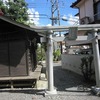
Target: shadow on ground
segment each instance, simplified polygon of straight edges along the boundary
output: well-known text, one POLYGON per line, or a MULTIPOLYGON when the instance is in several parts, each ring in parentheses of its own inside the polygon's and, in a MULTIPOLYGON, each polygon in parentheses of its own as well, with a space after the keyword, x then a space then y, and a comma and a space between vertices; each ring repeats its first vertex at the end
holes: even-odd
POLYGON ((80 91, 78 92, 82 91, 80 92, 85 91, 89 91, 89 88, 92 88, 90 87, 95 85, 95 82, 94 81, 88 82, 85 81, 83 76, 79 75, 75 73, 61 68, 61 66, 54 66, 54 84, 58 91, 69 91, 73 92, 78 91, 76 92, 80 91), (71 89, 72 88, 74 89, 71 89))
POLYGON ((26 89, 19 88, 21 89, 16 89, 12 90, 8 89, 0 90, 0 92, 4 92, 15 93, 20 93, 29 94, 40 95, 44 95, 44 90, 40 89, 42 90, 33 89, 29 88, 31 89, 26 88, 26 89))

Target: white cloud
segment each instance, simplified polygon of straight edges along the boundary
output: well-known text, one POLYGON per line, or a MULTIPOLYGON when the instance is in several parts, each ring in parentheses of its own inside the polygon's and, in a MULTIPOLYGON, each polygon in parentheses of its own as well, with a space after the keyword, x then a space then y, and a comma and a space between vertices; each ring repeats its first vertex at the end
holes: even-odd
POLYGON ((34 22, 35 25, 39 25, 39 12, 37 10, 36 12, 34 8, 29 8, 28 10, 28 14, 29 18, 28 23, 33 24, 34 22))
POLYGON ((74 16, 71 14, 67 15, 69 16, 64 15, 62 18, 63 20, 67 21, 68 25, 72 25, 79 24, 79 17, 78 16, 74 16))
POLYGON ((47 24, 46 26, 53 26, 51 24, 47 24))
POLYGON ((53 26, 51 24, 47 24, 47 25, 39 23, 39 26, 53 26))

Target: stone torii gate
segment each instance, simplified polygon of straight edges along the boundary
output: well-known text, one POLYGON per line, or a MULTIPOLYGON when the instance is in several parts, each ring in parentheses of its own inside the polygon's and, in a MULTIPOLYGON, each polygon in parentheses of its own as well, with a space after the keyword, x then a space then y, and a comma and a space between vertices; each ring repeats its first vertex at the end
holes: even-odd
POLYGON ((89 31, 87 30, 92 31, 92 33, 94 37, 93 37, 94 39, 92 40, 93 42, 92 41, 93 47, 94 61, 96 77, 96 86, 94 87, 95 91, 97 87, 98 88, 100 89, 100 60, 99 62, 100 58, 99 53, 98 40, 98 36, 97 32, 100 28, 100 24, 90 24, 88 25, 83 25, 67 26, 54 26, 38 27, 34 27, 34 31, 35 29, 36 31, 41 33, 42 31, 42 33, 45 32, 47 37, 48 38, 46 42, 47 42, 47 54, 46 52, 47 56, 47 60, 46 58, 47 64, 46 62, 48 77, 48 90, 46 90, 46 94, 57 94, 57 92, 54 87, 54 83, 53 68, 53 45, 52 36, 53 32, 59 32, 68 31, 70 27, 77 27, 78 29, 78 31, 83 31, 81 30, 89 31))
POLYGON ((48 40, 47 38, 47 60, 46 58, 47 62, 47 65, 45 65, 49 68, 47 68, 48 76, 48 90, 45 92, 48 94, 57 94, 57 92, 54 87, 54 83, 53 68, 53 45, 52 36, 53 32, 59 32, 68 31, 69 29, 69 28, 73 27, 77 27, 78 29, 78 31, 84 30, 88 31, 87 30, 91 31, 92 30, 94 38, 93 41, 93 47, 94 59, 96 78, 96 87, 94 87, 94 89, 99 88, 100 90, 100 61, 99 63, 100 58, 99 53, 98 40, 98 36, 97 31, 100 30, 100 24, 95 24, 81 25, 65 26, 40 26, 42 27, 36 26, 28 27, 24 25, 16 23, 15 24, 13 20, 12 22, 11 21, 2 16, 0 16, 0 19, 2 19, 10 23, 12 23, 15 25, 19 26, 32 31, 36 31, 39 35, 40 32, 43 36, 47 36, 48 40))

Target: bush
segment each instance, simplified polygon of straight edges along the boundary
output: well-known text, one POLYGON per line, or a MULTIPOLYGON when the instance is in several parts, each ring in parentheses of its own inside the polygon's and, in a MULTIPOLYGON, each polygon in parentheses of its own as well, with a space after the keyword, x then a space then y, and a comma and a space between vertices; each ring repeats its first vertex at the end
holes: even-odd
POLYGON ((41 61, 46 59, 45 52, 44 48, 42 46, 38 46, 37 49, 37 61, 41 61))
POLYGON ((85 57, 81 58, 82 63, 81 64, 81 71, 86 81, 89 81, 94 73, 93 69, 92 68, 93 57, 91 56, 89 57, 85 57))
POLYGON ((58 61, 61 55, 61 53, 59 49, 57 49, 57 50, 53 52, 53 59, 54 61, 58 61))

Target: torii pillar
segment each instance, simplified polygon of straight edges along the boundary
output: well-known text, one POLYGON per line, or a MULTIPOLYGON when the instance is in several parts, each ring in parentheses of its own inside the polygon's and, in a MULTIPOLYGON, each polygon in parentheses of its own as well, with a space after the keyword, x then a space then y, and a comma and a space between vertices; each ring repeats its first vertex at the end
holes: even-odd
POLYGON ((45 94, 49 95, 56 94, 57 94, 57 92, 55 88, 54 87, 54 79, 53 66, 53 43, 52 36, 53 32, 51 31, 50 32, 49 31, 47 35, 47 39, 46 43, 47 41, 47 46, 46 59, 47 75, 48 84, 48 88, 45 92, 45 94))
POLYGON ((96 86, 94 86, 93 85, 92 90, 96 95, 100 95, 100 58, 99 49, 98 36, 97 32, 98 30, 97 29, 93 29, 93 39, 94 37, 93 42, 93 48, 94 60, 95 70, 96 82, 96 86))

